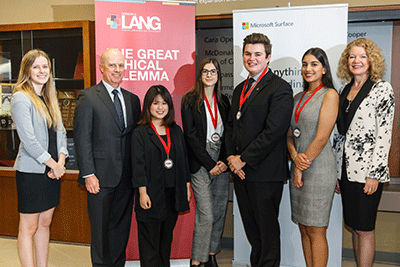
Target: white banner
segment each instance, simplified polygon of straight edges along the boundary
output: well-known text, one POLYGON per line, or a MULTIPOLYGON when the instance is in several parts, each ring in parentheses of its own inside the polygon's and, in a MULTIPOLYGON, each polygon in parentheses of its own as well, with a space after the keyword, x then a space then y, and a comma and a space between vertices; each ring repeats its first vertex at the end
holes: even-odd
MULTIPOLYGON (((340 88, 340 82, 336 76, 336 72, 340 56, 347 43, 348 4, 343 4, 337 5, 313 6, 233 11, 234 51, 234 85, 238 84, 246 78, 248 74, 242 63, 242 53, 243 39, 248 35, 255 32, 262 33, 268 36, 272 44, 272 56, 270 64, 271 70, 291 84, 295 94, 302 91, 301 58, 305 51, 312 47, 320 47, 327 53, 334 79, 336 89, 340 88)), ((291 220, 289 191, 287 183, 284 188, 279 217, 281 228, 281 266, 305 266, 299 229, 291 220)), ((340 197, 335 194, 328 231, 329 255, 328 266, 333 267, 341 266, 342 232, 342 213, 340 197)), ((249 245, 242 229, 241 221, 237 207, 235 202, 234 217, 234 266, 242 266, 242 264, 249 264, 249 245)))
POLYGON ((197 30, 196 33, 196 71, 204 58, 211 57, 216 58, 220 64, 222 81, 222 93, 230 99, 232 98, 233 90, 233 43, 232 30, 227 28, 225 29, 197 30))

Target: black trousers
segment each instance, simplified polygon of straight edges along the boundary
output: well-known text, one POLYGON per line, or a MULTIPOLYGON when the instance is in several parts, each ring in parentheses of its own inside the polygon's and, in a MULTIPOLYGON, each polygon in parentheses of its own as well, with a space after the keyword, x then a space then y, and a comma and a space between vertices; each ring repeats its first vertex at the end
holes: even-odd
POLYGON ((235 193, 238 201, 238 205, 246 235, 252 247, 251 251, 250 260, 252 267, 279 267, 280 263, 280 229, 278 220, 279 208, 283 190, 283 182, 248 182, 237 177, 235 177, 234 183, 235 193))
POLYGON ((156 222, 148 222, 138 221, 137 220, 140 263, 140 267, 170 267, 170 262, 171 246, 173 238, 173 231, 177 221, 178 213, 174 208, 174 188, 166 188, 165 195, 166 193, 167 215, 164 221, 156 222))
POLYGON ((87 193, 88 210, 91 227, 91 260, 94 267, 106 266, 115 267, 124 267, 126 259, 126 247, 128 242, 130 230, 133 205, 133 189, 128 184, 127 180, 122 179, 120 183, 117 187, 109 188, 101 187, 100 192, 96 194, 87 193))

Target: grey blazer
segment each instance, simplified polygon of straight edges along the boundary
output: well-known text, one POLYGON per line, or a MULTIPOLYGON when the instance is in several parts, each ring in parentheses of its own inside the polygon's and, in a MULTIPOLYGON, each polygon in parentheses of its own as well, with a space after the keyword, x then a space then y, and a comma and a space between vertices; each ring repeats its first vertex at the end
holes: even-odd
MULTIPOLYGON (((16 126, 18 135, 21 141, 15 163, 13 168, 21 172, 36 173, 44 173, 47 166, 43 163, 49 160, 51 156, 48 152, 48 130, 46 118, 40 114, 38 114, 33 103, 25 93, 21 92, 17 92, 13 94, 11 101, 11 112, 12 118, 16 126)), ((66 137, 66 131, 63 125, 61 123, 61 129, 57 129, 57 148, 58 154, 62 153, 68 156, 66 137)))

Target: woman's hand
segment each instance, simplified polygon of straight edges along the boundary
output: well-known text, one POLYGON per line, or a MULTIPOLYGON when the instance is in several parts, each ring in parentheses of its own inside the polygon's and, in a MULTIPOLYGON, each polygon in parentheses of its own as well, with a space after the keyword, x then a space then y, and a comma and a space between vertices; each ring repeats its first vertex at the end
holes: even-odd
POLYGON ((307 155, 303 153, 298 153, 294 158, 293 160, 297 168, 302 171, 306 170, 311 166, 312 162, 308 160, 307 155))
POLYGON ((151 202, 150 198, 147 193, 147 188, 146 186, 143 186, 139 187, 139 201, 141 208, 145 209, 146 210, 151 208, 151 202))
POLYGON ((143 194, 140 194, 140 206, 144 209, 146 210, 151 208, 151 202, 150 198, 147 193, 143 194))
POLYGON ((365 185, 363 189, 365 194, 370 195, 371 195, 376 192, 377 188, 378 188, 379 182, 377 179, 369 178, 367 176, 365 185))
POLYGON ((50 176, 48 177, 55 179, 60 179, 64 174, 66 169, 64 165, 60 163, 57 162, 51 170, 51 171, 49 172, 53 174, 50 176))
POLYGON ((337 180, 336 187, 335 186, 335 191, 338 195, 339 194, 341 193, 340 188, 339 180, 337 180))
POLYGON ((219 165, 218 167, 218 163, 213 167, 214 168, 210 170, 210 174, 216 176, 214 175, 218 175, 222 173, 220 170, 219 165))
POLYGON ((219 162, 218 160, 217 165, 219 168, 221 172, 221 173, 226 171, 228 167, 227 166, 224 162, 220 161, 219 162))
POLYGON ((217 163, 210 172, 211 175, 219 175, 223 173, 227 169, 227 165, 221 161, 218 161, 217 163))
POLYGON ((303 185, 302 176, 302 172, 299 168, 295 167, 294 172, 293 179, 293 183, 296 188, 301 188, 303 185))
POLYGON ((191 192, 190 183, 187 183, 187 197, 189 203, 191 199, 191 192))

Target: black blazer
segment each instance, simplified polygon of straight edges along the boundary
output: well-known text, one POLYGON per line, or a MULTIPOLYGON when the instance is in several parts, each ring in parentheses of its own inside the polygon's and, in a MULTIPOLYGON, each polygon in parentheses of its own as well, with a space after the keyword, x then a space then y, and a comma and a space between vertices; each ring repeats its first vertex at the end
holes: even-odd
MULTIPOLYGON (((133 172, 132 179, 132 183, 135 188, 146 186, 152 205, 151 209, 145 210, 140 207, 139 200, 139 193, 136 191, 135 209, 137 221, 148 221, 155 222, 165 220, 167 215, 165 199, 164 172, 164 167, 163 163, 166 158, 166 153, 162 144, 154 130, 149 126, 140 125, 134 130, 132 138, 132 166, 133 172)), ((187 198, 187 182, 190 182, 190 175, 184 138, 181 128, 177 125, 170 127, 171 144, 170 157, 173 161, 174 165, 175 185, 175 211, 182 212, 189 210, 189 204, 187 198)))
POLYGON ((84 179, 81 177, 87 175, 94 173, 99 180, 100 187, 116 187, 119 183, 122 177, 128 177, 130 182, 131 172, 131 145, 132 133, 137 124, 140 113, 140 102, 137 96, 123 89, 122 90, 126 108, 126 117, 127 124, 125 129, 121 129, 118 123, 118 116, 114 104, 103 83, 101 81, 99 84, 81 91, 78 96, 77 106, 76 106, 73 125, 76 156, 79 169, 79 175, 78 182, 84 185, 84 179))
MULTIPOLYGON (((191 96, 186 98, 183 107, 181 110, 183 129, 188 151, 190 171, 191 173, 195 173, 199 170, 201 166, 204 166, 207 171, 209 171, 217 164, 211 157, 206 150, 206 138, 207 130, 206 111, 204 102, 201 103, 200 108, 201 114, 196 108, 195 97, 191 96)), ((222 94, 222 100, 225 106, 218 104, 219 111, 222 119, 225 131, 230 108, 230 104, 228 98, 222 94)), ((226 162, 226 152, 224 138, 224 134, 222 137, 222 143, 219 160, 226 162)))
POLYGON ((225 134, 225 139, 227 151, 227 156, 234 155, 241 155, 242 160, 247 163, 243 169, 246 175, 246 180, 254 182, 281 181, 286 180, 289 176, 286 140, 286 134, 289 127, 293 106, 293 93, 290 85, 285 81, 276 75, 269 69, 266 74, 258 83, 249 97, 242 106, 241 116, 238 121, 236 117, 239 107, 240 95, 245 82, 240 83, 235 89, 233 94, 232 103, 225 134))

